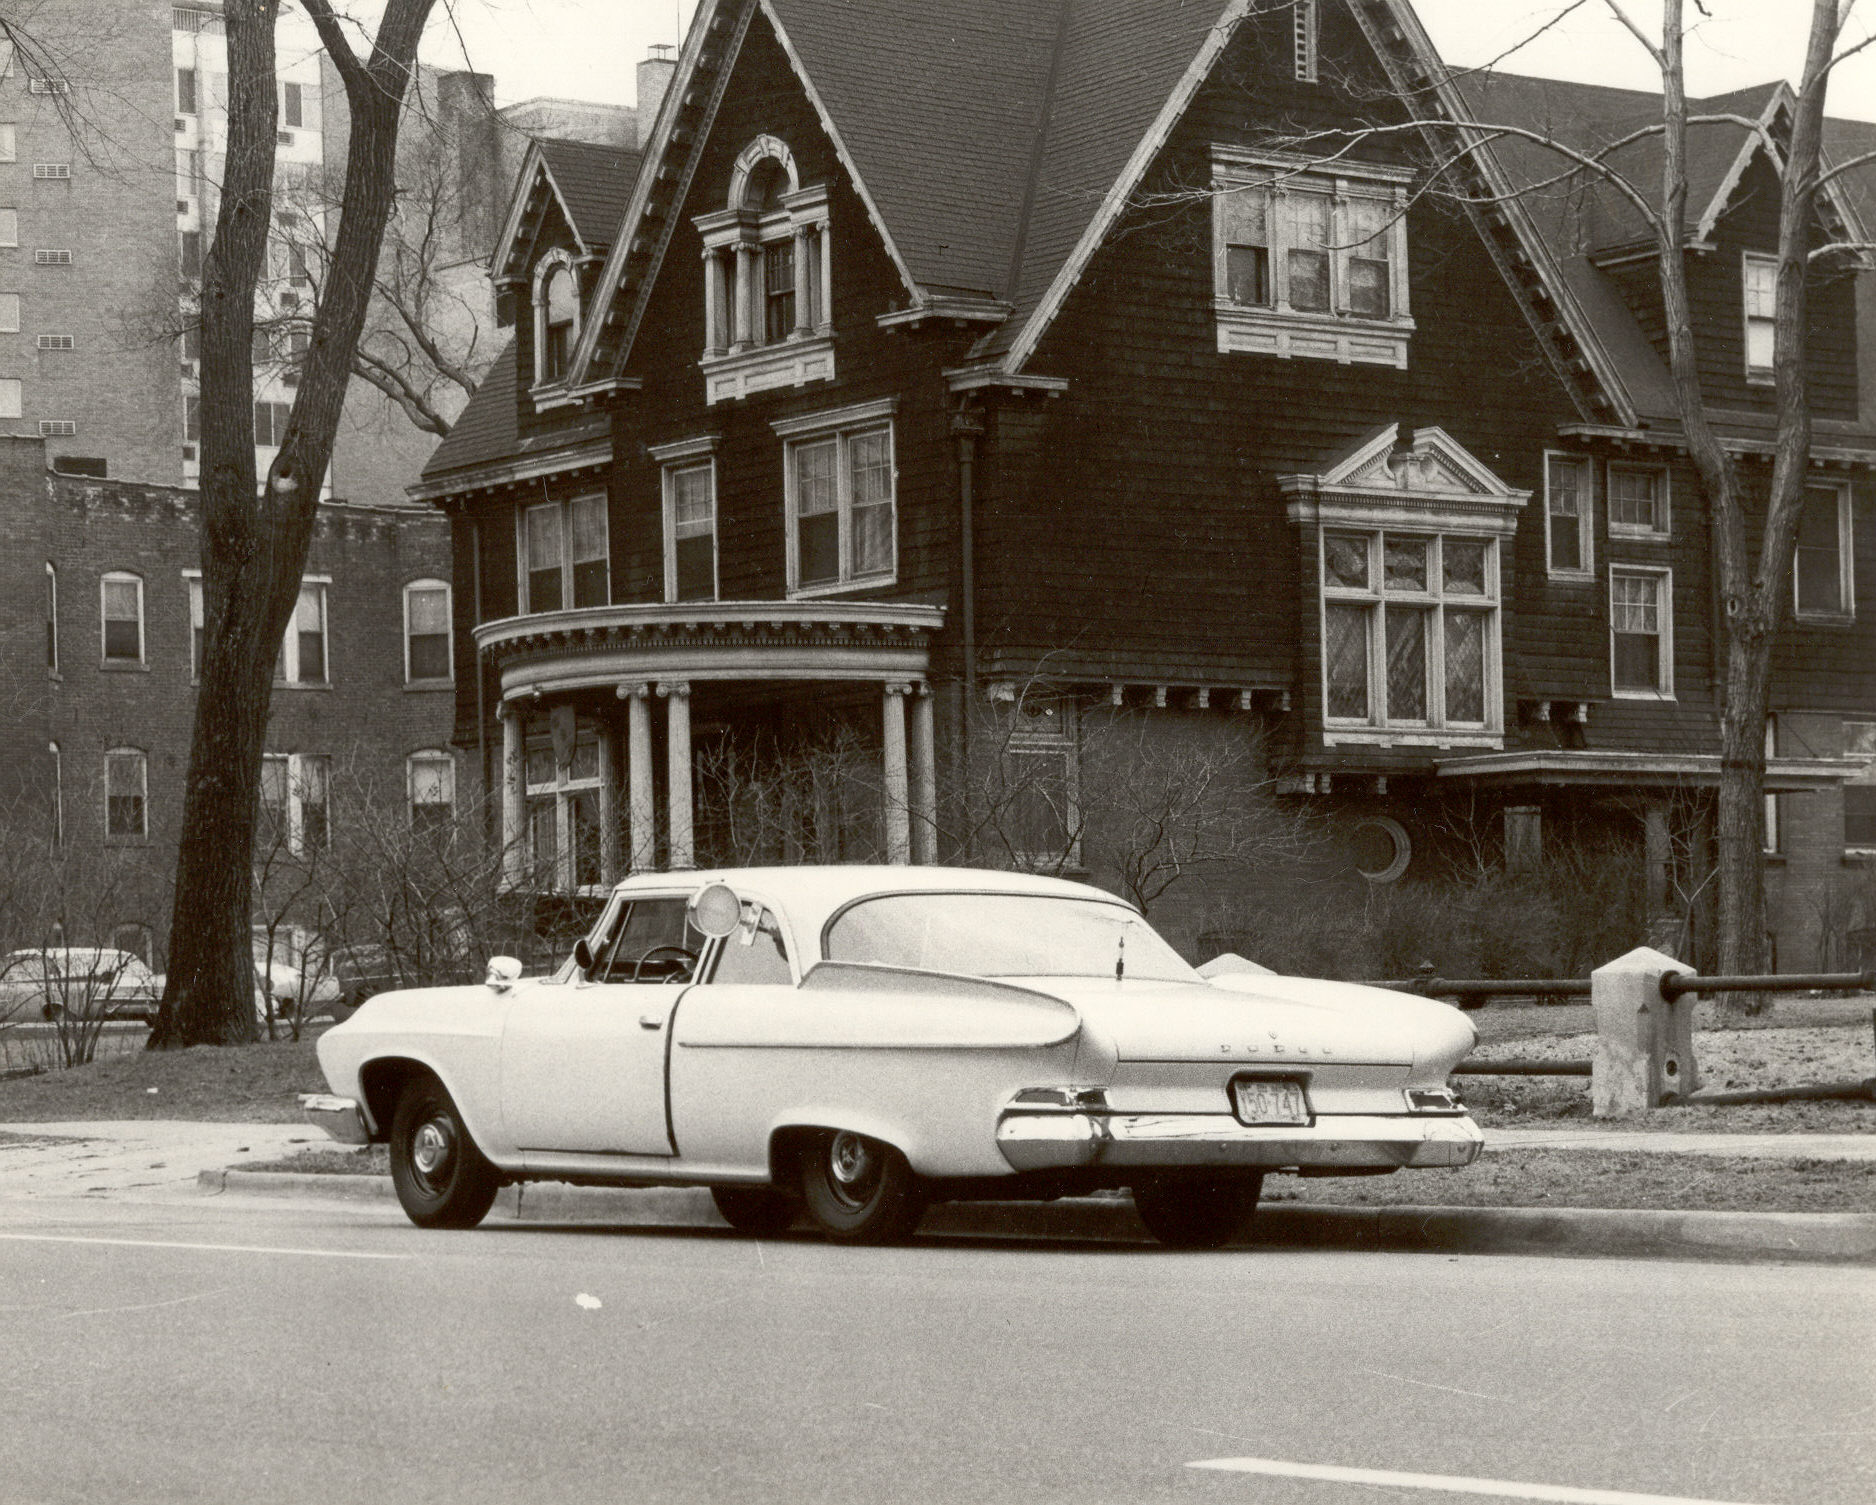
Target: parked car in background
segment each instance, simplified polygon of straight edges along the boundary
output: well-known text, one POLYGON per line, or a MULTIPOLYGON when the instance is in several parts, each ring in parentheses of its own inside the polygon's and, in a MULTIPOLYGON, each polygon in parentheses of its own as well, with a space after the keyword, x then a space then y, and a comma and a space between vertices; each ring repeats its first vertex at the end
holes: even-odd
POLYGON ((408 1216, 423 1226, 470 1227, 483 1218, 500 1183, 533 1179, 709 1185, 722 1215, 739 1230, 777 1231, 803 1210, 831 1239, 876 1242, 910 1234, 930 1200, 1039 1198, 1127 1187, 1148 1229, 1169 1245, 1215 1247, 1241 1231, 1269 1173, 1358 1174, 1471 1163, 1482 1138, 1446 1079, 1477 1038, 1468 1018, 1445 1004, 1385 990, 1242 971, 1202 978, 1125 902, 1091 887, 1039 876, 963 869, 837 866, 636 875, 618 886, 571 959, 550 977, 524 981, 513 958, 494 958, 485 984, 388 993, 320 1038, 317 1055, 332 1092, 305 1099, 306 1116, 345 1142, 388 1141, 394 1184, 408 1216))
POLYGON ((162 980, 134 953, 106 947, 59 947, 16 950, 0 961, 0 1021, 125 1018, 149 1023, 161 998, 162 980))

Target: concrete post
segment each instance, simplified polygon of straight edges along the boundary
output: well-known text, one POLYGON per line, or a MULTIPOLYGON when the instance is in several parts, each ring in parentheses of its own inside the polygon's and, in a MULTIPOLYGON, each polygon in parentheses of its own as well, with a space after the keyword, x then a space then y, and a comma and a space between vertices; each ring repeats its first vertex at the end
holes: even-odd
POLYGON ((1698 1087, 1698 1077, 1692 1040, 1693 994, 1683 994, 1671 1002, 1662 996, 1660 982, 1670 974, 1691 972, 1695 969, 1651 948, 1640 947, 1592 972, 1592 1006, 1597 1033, 1592 1065, 1592 1109, 1595 1117, 1619 1117, 1648 1112, 1660 1106, 1667 1094, 1688 1094, 1698 1087))
POLYGON ((692 761, 690 713, 690 684, 686 681, 660 682, 658 693, 667 703, 668 869, 685 870, 695 866, 693 826, 692 761))
POLYGON ((526 848, 525 749, 523 715, 519 707, 509 704, 497 707, 503 730, 501 797, 502 869, 504 888, 520 888, 525 880, 526 848))

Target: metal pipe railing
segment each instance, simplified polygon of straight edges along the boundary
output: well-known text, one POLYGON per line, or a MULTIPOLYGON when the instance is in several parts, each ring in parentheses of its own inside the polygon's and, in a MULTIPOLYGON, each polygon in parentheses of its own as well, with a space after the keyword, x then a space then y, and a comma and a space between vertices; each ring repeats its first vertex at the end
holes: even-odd
POLYGON ((1767 992, 1790 992, 1819 990, 1876 991, 1876 972, 1865 971, 1857 973, 1779 974, 1760 976, 1738 975, 1703 976, 1695 973, 1675 973, 1662 978, 1661 989, 1663 996, 1670 999, 1688 993, 1704 993, 1738 991, 1767 992))

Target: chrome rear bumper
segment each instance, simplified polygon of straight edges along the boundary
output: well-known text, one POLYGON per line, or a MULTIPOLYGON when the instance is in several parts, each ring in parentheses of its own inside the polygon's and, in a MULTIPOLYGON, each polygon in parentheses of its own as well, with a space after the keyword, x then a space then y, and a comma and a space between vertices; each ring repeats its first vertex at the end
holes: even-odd
POLYGON ((321 1128, 337 1142, 362 1146, 370 1142, 370 1135, 358 1103, 353 1099, 327 1094, 302 1094, 299 1100, 303 1115, 308 1122, 321 1128))
POLYGON ((1465 1115, 1348 1115, 1319 1117, 1312 1126, 1247 1127, 1225 1114, 1146 1115, 1014 1112, 1003 1115, 997 1130, 997 1146, 1014 1169, 1024 1171, 1096 1166, 1182 1167, 1203 1166, 1397 1168, 1456 1167, 1470 1164, 1481 1153, 1482 1131, 1465 1115))

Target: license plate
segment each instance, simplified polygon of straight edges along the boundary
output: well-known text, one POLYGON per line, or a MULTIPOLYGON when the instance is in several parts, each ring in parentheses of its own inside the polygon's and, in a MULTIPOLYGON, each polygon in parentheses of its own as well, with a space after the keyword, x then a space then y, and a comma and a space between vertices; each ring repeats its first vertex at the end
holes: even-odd
POLYGON ((1238 1078, 1231 1083, 1234 1112, 1239 1121, 1247 1125, 1306 1125, 1311 1121, 1303 1086, 1295 1081, 1255 1078, 1238 1078))

